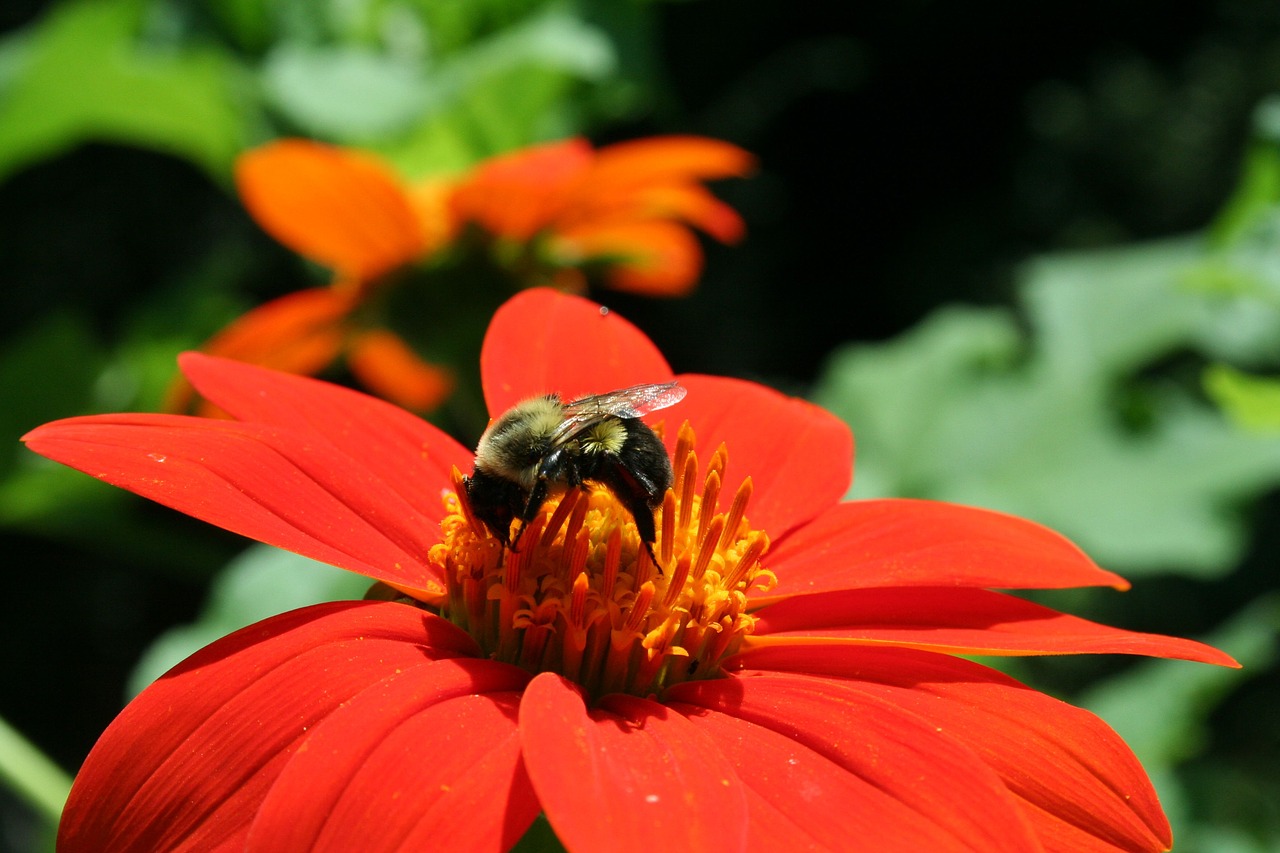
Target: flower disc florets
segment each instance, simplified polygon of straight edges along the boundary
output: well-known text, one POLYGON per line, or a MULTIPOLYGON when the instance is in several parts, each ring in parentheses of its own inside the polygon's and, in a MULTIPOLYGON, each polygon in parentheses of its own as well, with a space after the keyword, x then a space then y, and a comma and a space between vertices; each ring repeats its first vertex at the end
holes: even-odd
POLYGON ((716 511, 728 455, 722 444, 701 471, 694 447, 694 433, 687 423, 681 428, 673 462, 675 481, 656 516, 655 565, 629 513, 606 488, 574 488, 550 499, 520 535, 517 550, 506 549, 472 516, 462 496, 461 473, 454 472, 455 491, 446 494, 442 541, 429 555, 447 579, 448 595, 441 613, 471 633, 491 657, 535 672, 554 671, 578 683, 594 698, 617 691, 639 695, 659 694, 671 684, 718 675, 721 660, 735 652, 756 621, 747 609, 750 595, 773 588, 776 577, 759 563, 770 541, 764 532, 752 529, 745 515, 753 484, 747 477, 724 512, 716 511))

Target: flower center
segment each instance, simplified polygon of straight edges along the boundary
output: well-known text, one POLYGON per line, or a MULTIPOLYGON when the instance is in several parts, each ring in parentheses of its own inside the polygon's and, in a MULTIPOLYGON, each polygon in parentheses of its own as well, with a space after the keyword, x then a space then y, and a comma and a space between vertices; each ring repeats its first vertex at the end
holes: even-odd
POLYGON ((446 493, 442 543, 432 548, 430 558, 446 576, 447 596, 440 613, 472 634, 490 656, 534 672, 555 671, 581 685, 593 698, 619 691, 643 696, 660 693, 675 682, 719 676, 721 662, 736 651, 756 621, 746 610, 750 594, 771 590, 777 578, 758 562, 770 543, 765 532, 752 529, 744 513, 752 491, 752 479, 746 478, 724 512, 716 511, 728 453, 722 444, 701 471, 690 426, 681 427, 673 462, 675 480, 655 515, 657 535, 652 559, 629 513, 608 489, 586 486, 552 496, 519 536, 518 550, 505 549, 468 511, 459 472, 454 472, 455 491, 446 493))

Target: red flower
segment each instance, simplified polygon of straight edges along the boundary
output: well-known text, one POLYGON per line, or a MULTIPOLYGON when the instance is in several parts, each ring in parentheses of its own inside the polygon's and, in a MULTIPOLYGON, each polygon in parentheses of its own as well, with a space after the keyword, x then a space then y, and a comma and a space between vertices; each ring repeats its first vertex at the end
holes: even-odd
MULTIPOLYGON (((39 453, 231 530, 365 574, 413 598, 314 605, 251 626, 202 650, 142 692, 107 729, 78 775, 60 827, 59 850, 505 849, 518 840, 540 811, 570 850, 855 849, 874 851, 1163 850, 1170 830, 1145 774, 1123 742, 1100 720, 957 654, 1131 653, 1235 665, 1226 655, 1192 641, 1118 630, 1064 615, 992 589, 1125 585, 1060 536, 1028 521, 973 508, 907 499, 839 502, 849 483, 853 444, 845 426, 823 410, 749 382, 697 375, 676 376, 689 394, 666 415, 665 442, 676 459, 677 481, 659 511, 655 568, 627 514, 605 489, 552 497, 511 553, 473 522, 455 490, 471 453, 438 430, 393 406, 335 386, 195 354, 182 363, 194 385, 236 421, 145 414, 75 418, 39 427, 25 439, 39 453)), ((627 322, 579 298, 534 289, 514 298, 494 317, 481 359, 487 402, 496 414, 528 395, 553 390, 569 397, 673 377, 661 354, 627 322)))

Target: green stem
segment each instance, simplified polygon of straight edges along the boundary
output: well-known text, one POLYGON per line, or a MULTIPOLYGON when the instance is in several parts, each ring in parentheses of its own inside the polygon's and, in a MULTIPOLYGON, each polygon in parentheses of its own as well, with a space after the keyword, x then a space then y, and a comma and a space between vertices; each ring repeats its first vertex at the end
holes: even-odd
POLYGON ((2 718, 0 718, 0 781, 25 801, 52 825, 56 826, 71 786, 71 780, 64 771, 40 751, 2 718))

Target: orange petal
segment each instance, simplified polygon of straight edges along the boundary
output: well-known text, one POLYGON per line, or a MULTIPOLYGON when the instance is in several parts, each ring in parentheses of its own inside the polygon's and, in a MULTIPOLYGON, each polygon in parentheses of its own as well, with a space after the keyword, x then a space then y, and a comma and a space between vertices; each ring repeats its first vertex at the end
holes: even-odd
POLYGON ((597 195, 581 198, 573 208, 565 210, 560 220, 560 230, 569 230, 578 222, 584 226, 626 222, 668 219, 678 220, 699 228, 721 242, 730 243, 740 241, 745 231, 745 223, 734 209, 718 199, 702 186, 690 183, 658 184, 636 188, 631 191, 620 190, 604 195, 597 195))
POLYGON ((649 216, 678 219, 697 227, 721 242, 726 243, 736 242, 741 239, 745 231, 743 220, 733 208, 718 199, 704 188, 698 185, 673 185, 652 187, 635 194, 634 203, 649 216))
POLYGON ((380 396, 410 410, 423 411, 433 409, 449 396, 453 388, 453 377, 447 370, 423 361, 397 334, 384 330, 375 330, 361 334, 350 344, 347 357, 348 366, 357 379, 368 389, 380 396))
POLYGON ((755 160, 750 153, 730 143, 698 136, 665 136, 628 141, 600 148, 588 177, 589 184, 603 188, 630 187, 662 182, 715 179, 745 176, 755 167, 755 160))
POLYGON ((564 206, 566 193, 577 184, 590 165, 592 156, 591 146, 584 140, 578 138, 526 148, 482 162, 455 188, 450 204, 454 215, 459 222, 474 222, 493 234, 515 240, 527 240, 554 220, 564 206))
MULTIPOLYGON (((201 349, 207 353, 292 373, 311 375, 317 373, 333 361, 341 347, 344 333, 343 322, 354 304, 349 299, 329 288, 316 288, 295 292, 266 303, 242 315, 209 340, 201 349)), ((193 393, 185 378, 177 376, 168 390, 163 409, 174 412, 186 410, 193 393)))
POLYGON ((653 296, 680 296, 691 290, 702 270, 703 254, 696 238, 685 226, 666 221, 640 221, 607 223, 570 228, 557 234, 553 250, 571 264, 602 261, 614 264, 606 274, 609 285, 615 289, 653 296))
POLYGON ((236 182, 244 204, 261 226, 277 240, 302 255, 337 270, 339 274, 362 279, 372 278, 418 258, 435 240, 430 238, 399 178, 385 164, 358 152, 304 140, 286 139, 263 146, 241 156, 236 164, 236 182))

